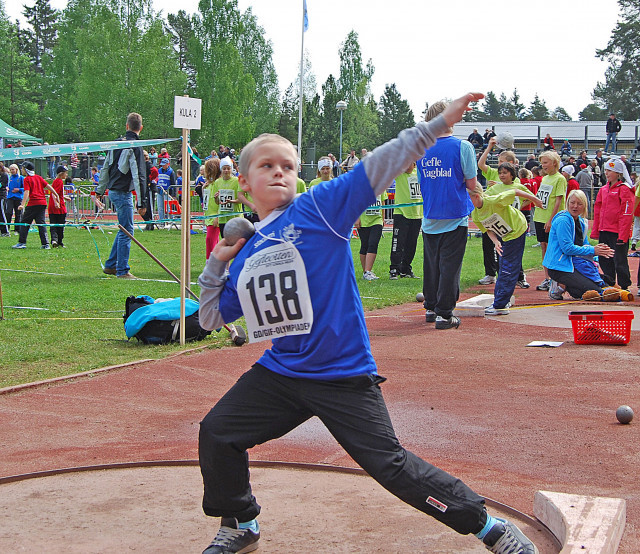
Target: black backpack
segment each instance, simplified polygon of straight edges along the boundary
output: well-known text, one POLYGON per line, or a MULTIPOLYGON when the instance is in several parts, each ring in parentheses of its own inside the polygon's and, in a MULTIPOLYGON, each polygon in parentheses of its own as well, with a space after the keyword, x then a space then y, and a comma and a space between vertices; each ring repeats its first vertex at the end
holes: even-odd
MULTIPOLYGON (((180 319, 175 320, 149 320, 135 336, 141 342, 145 344, 165 344, 173 342, 179 342, 180 338, 180 319)), ((199 318, 197 310, 195 313, 185 318, 185 336, 187 341, 202 340, 212 332, 202 328, 199 324, 199 318)), ((139 308, 153 304, 144 297, 129 296, 126 300, 123 318, 125 322, 132 313, 139 308)))

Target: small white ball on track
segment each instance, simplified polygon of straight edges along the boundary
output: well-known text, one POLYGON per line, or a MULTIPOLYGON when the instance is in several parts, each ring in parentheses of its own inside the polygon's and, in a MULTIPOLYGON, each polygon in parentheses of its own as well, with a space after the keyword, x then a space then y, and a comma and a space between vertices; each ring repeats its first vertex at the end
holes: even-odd
POLYGON ((243 217, 236 217, 225 223, 224 228, 223 237, 228 245, 233 245, 241 238, 249 239, 254 234, 255 230, 253 224, 243 217))

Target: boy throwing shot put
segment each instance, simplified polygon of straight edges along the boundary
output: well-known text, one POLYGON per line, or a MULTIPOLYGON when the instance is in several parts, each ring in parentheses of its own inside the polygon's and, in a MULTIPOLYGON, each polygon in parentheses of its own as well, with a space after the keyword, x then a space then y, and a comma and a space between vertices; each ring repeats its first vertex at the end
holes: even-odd
POLYGON ((211 330, 245 315, 250 341, 273 339, 273 344, 221 399, 200 424, 199 457, 204 483, 203 509, 207 515, 222 518, 220 529, 205 554, 248 552, 256 549, 260 534, 257 518, 261 510, 250 487, 247 449, 281 436, 315 415, 324 423, 338 442, 365 471, 396 496, 462 534, 474 533, 494 552, 538 552, 532 542, 512 523, 488 515, 483 500, 462 482, 404 449, 396 438, 379 386, 385 379, 379 375, 372 354, 356 281, 349 239, 353 222, 413 160, 417 159, 468 110, 468 104, 484 97, 471 93, 451 103, 441 116, 400 133, 399 137, 376 149, 349 173, 311 188, 308 193, 296 197, 297 153, 289 141, 276 135, 261 135, 244 148, 240 163, 239 186, 251 195, 260 219, 251 238, 228 245, 224 239, 216 245, 199 280, 201 288, 200 325, 211 330), (233 259, 227 276, 224 266, 233 259))

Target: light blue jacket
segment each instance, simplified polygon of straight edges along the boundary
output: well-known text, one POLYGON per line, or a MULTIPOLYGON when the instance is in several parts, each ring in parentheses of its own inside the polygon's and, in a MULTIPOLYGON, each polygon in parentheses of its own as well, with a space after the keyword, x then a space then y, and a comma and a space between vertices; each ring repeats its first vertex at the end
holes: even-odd
POLYGON ((549 235, 549 240, 543 264, 547 268, 570 273, 574 272, 573 256, 593 256, 595 253, 594 247, 588 243, 587 224, 585 220, 580 215, 579 219, 583 229, 583 246, 578 246, 574 244, 575 236, 575 221, 572 215, 567 211, 561 211, 553 218, 549 235))

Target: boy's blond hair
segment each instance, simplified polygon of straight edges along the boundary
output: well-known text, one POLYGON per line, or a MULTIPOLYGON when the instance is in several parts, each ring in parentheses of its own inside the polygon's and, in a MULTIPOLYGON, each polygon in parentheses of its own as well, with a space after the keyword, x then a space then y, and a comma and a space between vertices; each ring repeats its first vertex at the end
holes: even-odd
POLYGON ((539 156, 539 160, 541 160, 546 157, 547 158, 548 158, 554 163, 556 171, 560 169, 561 159, 557 152, 553 151, 543 151, 539 156))
POLYGON ((509 150, 503 150, 498 156, 498 161, 499 163, 504 162, 508 162, 515 165, 518 165, 518 162, 517 157, 513 151, 509 150))
POLYGON ((583 206, 583 210, 581 214, 578 214, 586 218, 588 215, 588 205, 587 198, 585 194, 582 190, 576 189, 570 192, 566 200, 566 206, 568 207, 569 202, 572 198, 576 198, 580 201, 583 206))
MULTIPOLYGON (((442 113, 447 108, 448 104, 444 101, 441 100, 436 102, 429 106, 425 115, 425 121, 429 121, 433 119, 442 113)), ((453 127, 449 127, 450 131, 453 132, 453 127)))
POLYGON ((287 139, 277 134, 263 133, 247 144, 243 149, 238 166, 239 168, 239 173, 245 176, 247 175, 251 161, 256 149, 264 144, 272 142, 280 143, 290 147, 294 155, 294 160, 297 160, 297 152, 291 142, 287 139))

